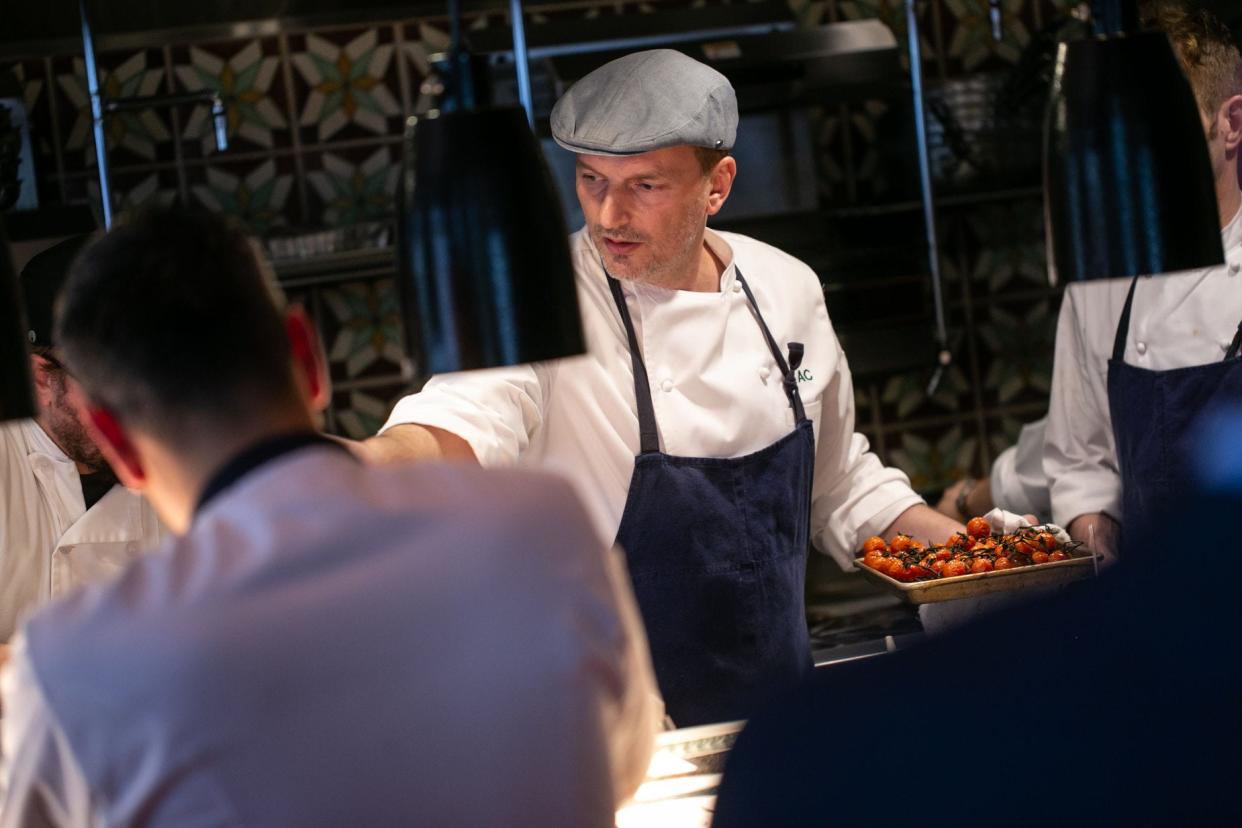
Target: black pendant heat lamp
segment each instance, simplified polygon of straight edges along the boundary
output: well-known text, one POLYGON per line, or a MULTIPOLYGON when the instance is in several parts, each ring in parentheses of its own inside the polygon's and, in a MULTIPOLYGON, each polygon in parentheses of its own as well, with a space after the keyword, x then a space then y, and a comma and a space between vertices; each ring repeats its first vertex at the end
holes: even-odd
POLYGON ((566 229, 556 189, 522 108, 490 106, 484 66, 462 46, 458 4, 450 2, 452 49, 437 65, 441 88, 439 109, 409 122, 404 137, 404 163, 400 188, 398 266, 407 351, 422 374, 511 365, 581 354, 585 349, 566 229))
POLYGON ((1045 204, 1050 273, 1052 283, 1164 273, 1224 264, 1214 186, 1199 108, 1164 33, 1138 31, 1137 0, 1091 0, 1092 35, 1060 45, 1045 126, 1045 204))
POLYGON ((27 341, 27 327, 24 321, 18 281, 10 254, 7 238, 0 227, 0 421, 31 418, 36 414, 27 341))

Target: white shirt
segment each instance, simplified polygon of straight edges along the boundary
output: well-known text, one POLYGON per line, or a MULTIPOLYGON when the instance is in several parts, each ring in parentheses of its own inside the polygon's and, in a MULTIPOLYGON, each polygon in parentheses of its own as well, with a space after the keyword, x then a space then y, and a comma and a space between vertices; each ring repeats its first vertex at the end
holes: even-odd
POLYGON ((209 502, 185 536, 132 564, 116 582, 81 591, 30 618, 15 641, 13 660, 0 674, 4 705, 0 826, 208 826, 551 825, 612 826, 615 807, 637 788, 648 765, 660 712, 641 625, 619 558, 601 545, 569 484, 546 475, 437 464, 370 468, 335 448, 314 446, 283 455, 250 472, 209 502))
POLYGON ((1047 421, 1046 417, 1023 426, 1016 443, 1001 453, 993 463, 990 473, 990 484, 993 504, 1018 515, 1033 514, 1043 522, 1050 518, 1051 510, 1048 480, 1043 468, 1043 453, 1047 421))
MULTIPOLYGON (((705 239, 725 266, 719 293, 663 289, 627 281, 621 282, 647 368, 662 451, 676 456, 735 457, 764 448, 788 434, 795 424, 777 367, 736 276, 739 266, 777 343, 784 349, 793 340, 806 346, 798 384, 808 417, 814 421, 817 444, 811 520, 811 540, 847 568, 865 537, 882 532, 908 507, 922 502, 901 471, 883 466, 856 431, 853 389, 847 362, 828 317, 821 286, 811 268, 777 249, 741 235, 708 231, 705 239)), ((464 438, 484 466, 514 464, 550 469, 569 477, 586 503, 603 542, 615 540, 640 442, 632 366, 625 332, 598 256, 585 229, 570 237, 587 350, 586 356, 523 366, 433 377, 420 393, 399 400, 384 429, 410 422, 441 428, 464 438)))
POLYGON ((118 484, 87 511, 76 466, 33 419, 0 424, 0 643, 10 639, 22 613, 76 587, 113 576, 137 555, 157 545, 164 532, 155 514, 143 498, 118 484))
MULTIPOLYGON (((1109 410, 1107 372, 1117 327, 1131 279, 1073 283, 1066 288, 1059 317, 1043 465, 1050 482, 1053 521, 1064 526, 1080 515, 1101 512, 1121 520, 1121 482, 1109 410)), ((1159 371, 1208 364, 1222 360, 1242 317, 1242 209, 1221 232, 1227 261, 1226 266, 1140 279, 1135 292, 1124 358, 1128 365, 1159 371)))

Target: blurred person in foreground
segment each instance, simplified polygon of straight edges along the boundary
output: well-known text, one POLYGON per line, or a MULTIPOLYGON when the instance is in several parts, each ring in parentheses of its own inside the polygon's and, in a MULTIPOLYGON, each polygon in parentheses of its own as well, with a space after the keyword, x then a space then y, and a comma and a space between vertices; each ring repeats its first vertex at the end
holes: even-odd
POLYGON ((589 519, 566 483, 536 473, 487 471, 466 466, 370 467, 315 431, 314 415, 329 394, 317 339, 304 313, 284 310, 263 264, 240 229, 220 217, 176 210, 147 213, 83 251, 64 290, 57 329, 68 367, 83 385, 93 436, 124 484, 143 491, 177 537, 164 550, 135 562, 113 584, 84 590, 45 608, 22 625, 0 683, 4 704, 0 825, 293 826, 468 824, 612 825, 615 807, 636 788, 645 771, 659 714, 643 636, 622 568, 595 539, 589 519))

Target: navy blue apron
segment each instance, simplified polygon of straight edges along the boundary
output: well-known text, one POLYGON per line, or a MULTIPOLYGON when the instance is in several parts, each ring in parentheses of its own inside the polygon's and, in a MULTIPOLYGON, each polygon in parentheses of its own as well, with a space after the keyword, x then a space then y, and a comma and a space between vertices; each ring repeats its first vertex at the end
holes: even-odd
POLYGON ((812 665, 804 605, 804 587, 814 455, 814 434, 800 399, 795 374, 802 357, 802 343, 790 343, 788 363, 763 320, 749 286, 740 272, 736 274, 783 378, 783 387, 795 416, 795 430, 768 447, 738 458, 679 457, 661 453, 649 382, 629 311, 618 281, 607 279, 629 339, 641 440, 616 541, 626 552, 630 576, 647 632, 657 679, 670 717, 678 727, 745 718, 762 699, 802 678, 812 665))
POLYGON ((1130 287, 1116 331, 1113 352, 1108 365, 1109 405, 1122 484, 1122 526, 1140 525, 1194 485, 1195 423, 1205 411, 1227 400, 1242 400, 1242 360, 1235 357, 1242 338, 1242 324, 1223 361, 1199 366, 1157 371, 1125 364, 1124 353, 1129 330, 1132 303, 1138 280, 1136 276, 1130 287))

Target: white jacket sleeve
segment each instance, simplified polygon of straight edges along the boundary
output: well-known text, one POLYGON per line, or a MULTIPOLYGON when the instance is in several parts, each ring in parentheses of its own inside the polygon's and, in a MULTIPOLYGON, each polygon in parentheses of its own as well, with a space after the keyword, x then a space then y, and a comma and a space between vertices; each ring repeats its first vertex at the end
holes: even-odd
POLYGON ((543 422, 548 366, 525 365, 511 368, 493 369, 436 376, 430 379, 423 390, 399 400, 380 433, 400 424, 411 423, 439 428, 459 436, 470 445, 482 466, 511 465, 529 444, 530 437, 543 422))
POLYGON ((92 824, 89 787, 42 691, 27 649, 24 635, 19 633, 13 640, 10 660, 0 672, 0 686, 4 715, 0 720, 2 751, 0 758, 0 828, 43 828, 47 826, 78 826, 92 824))
POLYGON ((832 555, 843 569, 852 569, 855 554, 867 537, 881 533, 908 508, 924 501, 910 487, 908 477, 898 469, 884 466, 871 450, 865 436, 855 432, 855 406, 852 379, 844 353, 834 335, 833 342, 837 352, 837 369, 824 390, 816 424, 817 442, 813 483, 810 537, 818 548, 832 555))
MULTIPOLYGON (((1042 465, 1049 481, 1053 521, 1066 527, 1079 515, 1102 512, 1119 519, 1121 512, 1121 482, 1108 406, 1107 381, 1107 356, 1092 345, 1092 318, 1090 303, 1108 299, 1108 283, 1092 284, 1070 285, 1065 292, 1058 323, 1048 419, 1042 465)), ((1093 316, 1108 319, 1108 313, 1093 316)))

